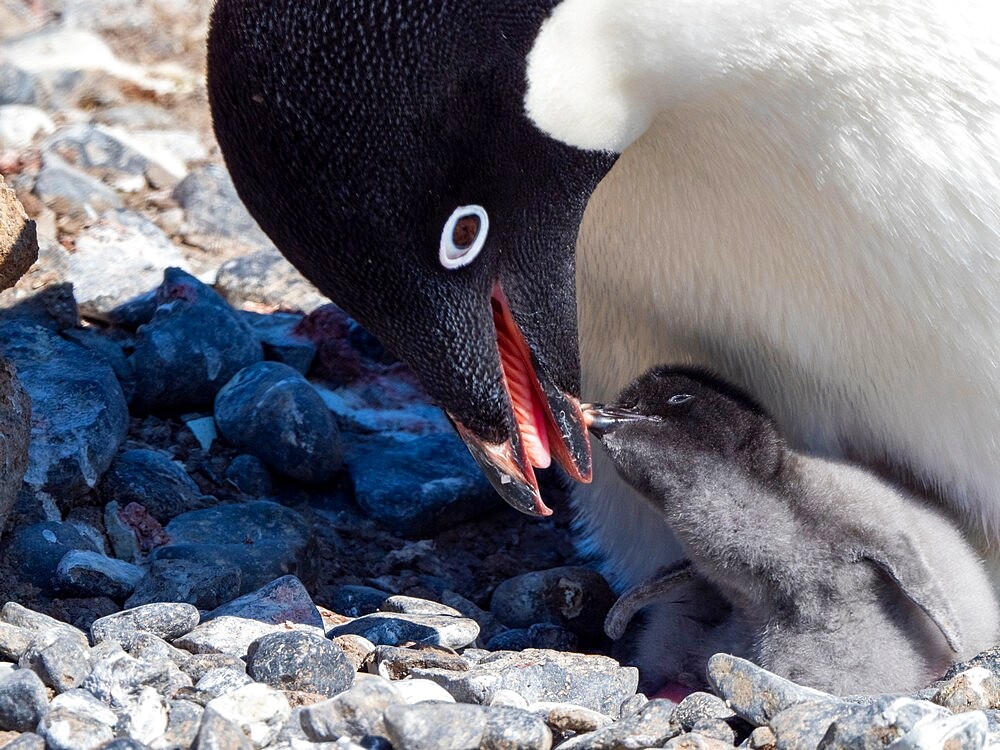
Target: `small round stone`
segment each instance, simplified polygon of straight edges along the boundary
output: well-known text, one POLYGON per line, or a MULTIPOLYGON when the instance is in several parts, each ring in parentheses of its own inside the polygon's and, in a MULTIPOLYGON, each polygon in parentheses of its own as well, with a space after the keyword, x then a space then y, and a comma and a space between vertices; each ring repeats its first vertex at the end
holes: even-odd
POLYGON ((0 680, 0 730, 5 731, 28 732, 35 728, 48 707, 48 699, 44 684, 33 671, 26 669, 19 669, 0 680))
POLYGON ((92 637, 97 644, 108 639, 117 642, 128 649, 140 633, 151 633, 169 642, 191 631, 200 622, 200 615, 196 607, 185 603, 152 603, 101 618, 94 622, 91 628, 92 637))
POLYGON ((324 638, 297 631, 288 631, 266 635, 251 644, 247 659, 247 672, 253 679, 279 689, 309 692, 331 697, 350 688, 354 681, 355 667, 340 647, 324 638))

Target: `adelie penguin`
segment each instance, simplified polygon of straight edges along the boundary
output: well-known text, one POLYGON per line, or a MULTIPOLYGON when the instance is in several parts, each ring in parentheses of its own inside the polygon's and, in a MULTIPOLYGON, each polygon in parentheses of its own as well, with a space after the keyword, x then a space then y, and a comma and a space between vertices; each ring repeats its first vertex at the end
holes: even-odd
POLYGON ((759 396, 794 446, 869 462, 932 489, 984 547, 1000 527, 1000 369, 1000 103, 1000 21, 995 0, 702 0, 411 0, 218 0, 210 29, 208 88, 218 139, 241 197, 283 253, 326 293, 406 360, 449 414, 501 494, 522 511, 546 513, 531 469, 556 460, 575 479, 595 481, 577 494, 576 507, 587 550, 605 558, 605 573, 620 586, 638 583, 679 556, 660 513, 622 484, 598 451, 594 467, 577 399, 607 400, 636 373, 664 360, 706 365, 759 396))
POLYGON ((772 418, 745 393, 701 370, 665 368, 651 370, 627 387, 611 407, 585 407, 585 416, 624 479, 641 493, 676 533, 690 562, 670 569, 625 594, 609 615, 609 635, 619 635, 628 616, 649 603, 662 608, 637 637, 639 659, 662 666, 673 662, 678 672, 658 675, 675 681, 687 671, 704 671, 708 650, 744 652, 762 666, 802 684, 838 694, 916 691, 925 687, 954 663, 993 646, 1000 631, 1000 607, 980 560, 951 519, 919 499, 854 466, 801 454, 788 448, 772 418), (661 621, 689 615, 691 598, 673 590, 704 582, 714 586, 731 608, 725 616, 705 624, 702 643, 678 643, 662 630, 661 621))

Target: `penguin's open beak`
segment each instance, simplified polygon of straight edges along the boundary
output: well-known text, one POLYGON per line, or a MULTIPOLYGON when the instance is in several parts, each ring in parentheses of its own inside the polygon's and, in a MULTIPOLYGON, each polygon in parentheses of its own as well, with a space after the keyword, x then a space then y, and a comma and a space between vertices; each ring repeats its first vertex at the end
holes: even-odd
POLYGON ((609 406, 601 404, 587 404, 582 406, 582 410, 585 422, 591 434, 599 439, 621 427, 625 424, 655 419, 621 406, 609 406))
POLYGON ((592 479, 592 458, 585 418, 578 399, 560 389, 537 364, 512 313, 502 289, 498 285, 492 294, 491 302, 504 383, 516 429, 509 440, 500 444, 487 443, 453 417, 452 421, 486 476, 508 504, 529 515, 548 516, 552 513, 541 498, 534 468, 548 468, 554 458, 572 479, 586 483, 592 479))

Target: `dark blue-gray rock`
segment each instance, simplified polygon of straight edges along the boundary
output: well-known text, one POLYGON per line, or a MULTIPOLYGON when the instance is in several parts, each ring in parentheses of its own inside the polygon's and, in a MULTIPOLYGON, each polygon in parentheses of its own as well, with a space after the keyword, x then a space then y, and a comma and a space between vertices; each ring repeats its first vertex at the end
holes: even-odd
POLYGON ((527 628, 511 628, 503 631, 493 636, 485 645, 486 649, 490 651, 520 651, 534 647, 531 635, 527 628))
POLYGON ((372 518, 393 532, 410 537, 432 534, 466 520, 483 516, 500 509, 502 503, 457 436, 445 433, 417 436, 399 433, 356 437, 348 443, 344 460, 350 472, 358 505, 372 518))
POLYGON ((261 362, 238 372, 216 396, 214 414, 219 430, 229 443, 258 457, 278 472, 302 482, 321 483, 330 480, 340 468, 343 456, 339 431, 335 420, 319 395, 300 373, 287 365, 276 362, 261 362))
POLYGON ((486 730, 487 720, 483 707, 463 704, 418 704, 389 706, 383 714, 387 735, 396 750, 478 750, 486 730))
POLYGON ((467 660, 449 650, 430 648, 404 648, 393 646, 376 646, 374 660, 380 675, 392 680, 407 679, 415 669, 441 669, 457 671, 468 671, 470 664, 467 660))
POLYGON ((440 593, 440 599, 442 603, 455 609, 465 616, 475 620, 480 626, 480 641, 486 643, 495 636, 507 629, 490 611, 483 609, 465 597, 451 590, 445 590, 440 593))
POLYGON ((261 348, 246 324, 212 289, 177 267, 165 270, 164 279, 157 292, 158 307, 151 321, 137 329, 134 354, 130 358, 137 377, 132 403, 134 408, 143 411, 198 407, 212 403, 217 393, 239 370, 261 360, 263 355, 261 348))
POLYGON ((801 686, 767 671, 744 659, 726 654, 716 654, 710 658, 707 669, 708 680, 715 693, 729 704, 736 714, 755 726, 764 726, 780 712, 797 703, 827 700, 836 701, 833 696, 807 687, 801 686))
POLYGON ((737 744, 737 733, 730 722, 717 718, 707 718, 699 720, 695 723, 691 730, 693 734, 698 735, 703 738, 710 738, 718 741, 729 747, 733 746, 737 744))
POLYGON ((9 323, 0 327, 0 353, 15 364, 21 381, 32 400, 32 437, 29 452, 29 465, 23 481, 32 488, 50 493, 61 502, 69 503, 94 486, 110 464, 127 432, 129 416, 121 386, 111 367, 103 360, 81 347, 66 341, 42 327, 9 323))
POLYGON ((391 364, 398 360, 390 351, 386 349, 378 339, 366 329, 352 319, 349 325, 348 340, 353 348, 365 357, 378 363, 385 364, 391 364))
POLYGON ((20 658, 18 663, 21 668, 33 670, 44 683, 59 693, 78 687, 90 672, 92 663, 89 648, 81 644, 72 636, 59 630, 50 630, 38 636, 20 658))
MULTIPOLYGON (((661 746, 665 750, 728 750, 733 747, 734 743, 696 732, 691 732, 674 737, 661 746)), ((623 750, 633 747, 632 745, 624 745, 623 750)))
POLYGON ((268 248, 234 258, 220 266, 215 286, 230 303, 237 305, 246 301, 302 310, 309 312, 330 302, 292 266, 272 245, 268 248))
POLYGON ((195 689, 205 694, 211 699, 238 689, 254 681, 247 674, 245 670, 231 667, 221 667, 210 670, 202 676, 195 685, 195 689))
POLYGON ((259 589, 243 596, 208 613, 204 617, 205 622, 221 617, 237 617, 274 625, 289 623, 305 625, 322 630, 324 621, 301 581, 294 576, 288 575, 272 581, 259 589))
POLYGON ((20 579, 36 586, 43 592, 54 594, 60 590, 56 575, 59 563, 67 553, 76 550, 96 552, 93 542, 72 525, 67 523, 52 521, 17 528, 6 544, 6 563, 19 575, 20 579))
POLYGON ((711 694, 702 692, 694 692, 684 698, 676 707, 671 718, 686 732, 690 732, 698 722, 711 719, 730 719, 736 715, 721 698, 711 694))
POLYGON ((41 719, 36 730, 37 734, 44 738, 47 750, 94 750, 115 738, 111 727, 88 715, 76 713, 62 707, 49 710, 41 719))
POLYGON ((162 452, 146 449, 133 449, 119 453, 97 487, 104 502, 116 501, 121 508, 133 502, 143 505, 152 516, 163 524, 183 513, 208 507, 215 504, 215 499, 203 494, 181 465, 162 452))
POLYGON ((57 566, 56 575, 56 582, 58 589, 71 595, 85 597, 106 596, 120 603, 128 598, 145 575, 143 569, 130 563, 95 552, 80 550, 71 550, 65 554, 57 566))
POLYGON ((30 669, 20 669, 0 679, 0 731, 30 732, 34 729, 48 707, 48 697, 44 685, 37 675, 30 669))
POLYGON ((320 636, 296 631, 265 635, 252 644, 247 655, 247 673, 255 680, 284 691, 299 691, 332 697, 350 688, 354 684, 355 668, 339 646, 320 636))
POLYGON ((131 608, 158 602, 184 602, 195 606, 200 610, 212 610, 238 597, 241 589, 242 571, 237 564, 220 562, 201 562, 190 560, 153 559, 151 563, 148 575, 139 583, 131 597, 126 602, 126 607, 131 608))
POLYGON ((103 360, 111 367, 119 381, 126 395, 132 392, 134 376, 131 366, 120 342, 110 336, 99 332, 94 328, 70 328, 60 331, 62 337, 82 347, 103 360))
POLYGON ((267 315, 250 312, 243 312, 244 318, 249 324, 264 350, 265 359, 284 363, 304 374, 308 372, 317 352, 316 344, 303 335, 296 332, 296 328, 303 319, 303 315, 277 312, 267 315))
POLYGON ((198 732, 204 710, 201 706, 186 700, 170 700, 168 704, 168 722, 166 730, 162 738, 156 742, 157 750, 185 750, 193 745, 198 732))
POLYGON ((225 478, 234 484, 243 494, 258 498, 262 498, 271 494, 273 490, 273 485, 270 474, 264 462, 254 455, 246 454, 240 454, 231 461, 225 472, 225 478))
POLYGON ((266 247, 271 245, 270 241, 247 211, 239 197, 225 168, 219 165, 211 164, 194 170, 177 185, 172 195, 185 211, 184 233, 189 243, 212 249, 218 247, 228 241, 234 241, 246 247, 266 247))
POLYGON ((158 306, 156 288, 128 300, 106 313, 105 318, 112 324, 118 327, 132 331, 136 330, 140 326, 148 323, 152 320, 158 306))
POLYGON ((28 465, 31 430, 31 399, 18 379, 16 371, 10 363, 0 356, 0 530, 6 528, 7 519, 14 504, 28 465))
POLYGON ((104 178, 111 178, 120 175, 140 176, 145 174, 148 164, 147 159, 130 146, 124 143, 111 132, 101 126, 84 123, 78 123, 63 127, 43 142, 41 149, 46 155, 54 153, 67 162, 81 168, 94 171, 104 178))
POLYGON ((45 156, 43 166, 36 179, 33 192, 43 203, 57 214, 67 216, 77 220, 84 220, 99 215, 107 210, 123 208, 123 203, 117 192, 97 179, 70 165, 57 156, 50 154, 45 156))
POLYGON ((435 669, 413 669, 411 677, 431 679, 441 685, 459 702, 487 704, 498 690, 511 690, 522 696, 529 704, 541 701, 572 703, 617 718, 623 702, 635 694, 638 683, 638 671, 633 667, 624 667, 609 657, 598 655, 569 654, 560 652, 530 649, 520 652, 501 652, 484 656, 466 672, 435 669))
POLYGON ((394 683, 381 679, 365 679, 358 682, 355 686, 331 699, 313 704, 302 709, 299 715, 300 724, 308 738, 316 742, 331 742, 343 737, 356 738, 386 736, 383 714, 388 707, 404 703, 404 699, 394 683))
POLYGON ((87 226, 76 236, 74 253, 70 256, 66 279, 71 282, 81 311, 88 317, 112 321, 118 308, 158 287, 166 269, 172 266, 185 267, 186 261, 183 255, 160 228, 139 213, 124 209, 105 212, 98 221, 87 226))
POLYGON ((191 631, 200 623, 200 613, 196 607, 185 603, 155 603, 116 613, 96 620, 91 627, 91 634, 95 643, 114 641, 126 649, 131 648, 137 637, 143 634, 151 634, 169 642, 191 631))
POLYGON ((45 750, 46 746, 45 740, 41 737, 33 732, 27 732, 20 735, 13 739, 3 746, 5 750, 45 750))
POLYGON ((215 711, 205 710, 196 737, 192 746, 193 750, 253 750, 254 746, 235 723, 225 718, 215 711))
POLYGON ((682 733, 680 725, 670 719, 675 703, 665 700, 651 700, 637 714, 591 733, 572 738, 560 746, 566 750, 636 750, 649 747, 662 747, 667 740, 682 733))
POLYGON ((391 595, 379 589, 367 586, 342 584, 335 587, 330 591, 324 603, 328 608, 337 613, 349 617, 357 617, 378 611, 384 601, 391 595))
POLYGON ((504 581, 495 589, 490 606, 491 612, 508 627, 525 628, 537 623, 547 623, 561 626, 585 638, 599 638, 603 632, 603 622, 615 598, 608 584, 600 574, 590 568, 579 566, 568 566, 527 573, 504 581))
POLYGON ((564 651, 579 651, 579 640, 576 634, 560 626, 546 623, 537 623, 530 626, 527 630, 527 634, 531 648, 564 651))
POLYGON ((36 105, 39 101, 40 83, 35 76, 18 67, 12 61, 0 58, 0 105, 36 105))
POLYGON ((348 634, 360 635, 377 645, 397 646, 411 641, 422 644, 446 646, 455 649, 467 646, 474 642, 479 632, 479 626, 472 620, 461 616, 449 615, 430 615, 391 613, 372 613, 331 629, 328 634, 331 638, 348 634))
POLYGON ((297 512, 267 500, 250 503, 220 506, 183 514, 173 519, 165 528, 172 542, 156 549, 152 554, 153 561, 183 560, 212 565, 236 565, 241 571, 240 593, 249 593, 280 577, 291 574, 310 584, 316 579, 318 564, 315 538, 311 528, 297 512))

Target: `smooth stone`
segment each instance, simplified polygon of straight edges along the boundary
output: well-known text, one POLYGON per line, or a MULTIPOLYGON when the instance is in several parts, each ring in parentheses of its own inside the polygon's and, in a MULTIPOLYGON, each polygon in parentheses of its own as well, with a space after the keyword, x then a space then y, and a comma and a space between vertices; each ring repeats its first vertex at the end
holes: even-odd
POLYGON ((747 746, 753 750, 775 750, 776 744, 776 737, 770 727, 758 727, 753 730, 747 740, 747 746))
POLYGON ((405 703, 412 704, 427 702, 452 703, 456 700, 443 688, 436 683, 425 679, 405 679, 394 683, 394 685, 402 697, 405 703))
POLYGON ((390 706, 403 704, 405 700, 397 685, 381 679, 360 681, 352 688, 329 700, 304 707, 299 714, 301 725, 307 736, 315 742, 333 741, 344 735, 359 739, 366 736, 386 736, 386 727, 383 720, 384 711, 390 706))
POLYGON ((152 559, 156 561, 181 559, 206 564, 237 565, 241 572, 240 594, 248 594, 279 578, 291 574, 308 583, 314 582, 317 572, 316 540, 312 529, 298 513, 274 502, 255 501, 247 503, 219 506, 183 514, 173 519, 165 528, 172 542, 153 551, 152 559))
POLYGON ((33 730, 48 708, 48 697, 43 683, 35 673, 28 669, 20 669, 0 679, 0 730, 7 731, 28 732, 33 730))
POLYGON ((527 628, 513 628, 497 632, 486 644, 486 649, 493 651, 518 651, 530 648, 539 649, 547 649, 571 652, 579 651, 577 635, 559 626, 545 623, 537 623, 527 628))
POLYGON ((75 638, 60 630, 50 630, 40 635, 25 652, 18 661, 20 667, 33 670, 43 682, 59 693, 79 686, 91 671, 91 658, 89 648, 82 645, 75 638))
POLYGON ((383 612, 407 614, 441 615, 455 617, 463 617, 462 613, 455 609, 440 603, 415 597, 395 595, 384 600, 379 609, 383 612))
POLYGON ((281 690, 307 692, 329 697, 334 696, 350 688, 354 682, 356 669, 340 647, 321 636, 295 631, 267 634, 250 645, 247 657, 247 672, 255 680, 281 690))
POLYGON ((574 704, 551 702, 537 702, 527 706, 527 710, 534 714, 541 716, 548 726, 554 731, 561 734, 582 734, 595 731, 611 725, 613 721, 609 716, 574 704))
POLYGON ((675 704, 666 700, 651 700, 635 715, 593 732, 570 739, 559 747, 565 750, 635 750, 650 747, 661 747, 665 742, 681 733, 680 725, 670 720, 675 704))
POLYGON ((145 575, 144 571, 135 565, 94 552, 79 550, 71 550, 64 555, 56 569, 56 581, 59 589, 77 596, 105 596, 120 602, 125 600, 132 592, 145 575))
POLYGON ((151 744, 152 750, 185 750, 193 745, 201 723, 204 710, 201 706, 186 700, 170 700, 168 704, 168 721, 166 729, 163 735, 151 744))
POLYGON ((479 632, 478 624, 468 618, 445 615, 426 615, 390 613, 375 613, 361 617, 332 629, 326 634, 331 638, 341 635, 352 634, 361 635, 377 645, 397 646, 409 642, 444 646, 457 649, 467 646, 474 642, 479 632))
POLYGON ((479 750, 487 727, 487 719, 484 709, 480 706, 461 704, 425 704, 389 706, 384 712, 384 721, 387 735, 395 750, 479 750))
POLYGON ((162 523, 186 512, 202 509, 215 504, 215 499, 202 494, 198 486, 181 465, 162 452, 145 449, 133 449, 119 453, 97 487, 104 502, 116 501, 121 508, 133 502, 143 505, 152 516, 162 523))
POLYGON ((34 184, 34 194, 48 207, 60 215, 65 215, 77 220, 84 220, 94 218, 106 211, 123 208, 123 203, 117 192, 97 179, 70 165, 60 158, 52 154, 47 154, 34 184))
POLYGON ((480 625, 480 642, 487 643, 502 631, 506 630, 506 626, 499 622, 493 613, 482 609, 473 602, 457 593, 446 589, 441 594, 441 603, 457 610, 464 616, 474 620, 480 625))
POLYGON ((0 104, 0 151, 9 150, 17 151, 29 147, 40 134, 44 135, 52 132, 55 128, 55 124, 45 111, 33 106, 21 104, 0 104))
POLYGON ((567 566, 524 574, 504 581, 495 590, 491 600, 490 609, 503 624, 515 628, 528 627, 536 623, 547 623, 563 627, 585 638, 600 638, 603 634, 603 622, 615 598, 608 584, 600 574, 589 568, 578 566, 567 566))
POLYGON ((458 523, 483 516, 501 509, 501 502, 459 438, 450 433, 420 435, 384 434, 359 435, 346 446, 344 458, 354 484, 355 501, 370 517, 394 533, 409 537, 428 536, 458 523))
POLYGON ((113 740, 101 746, 100 750, 150 750, 150 746, 139 740, 128 737, 121 737, 113 740))
POLYGON ((139 213, 123 209, 104 212, 99 221, 84 228, 75 238, 75 250, 69 260, 67 278, 74 286, 74 292, 82 313, 89 317, 109 321, 113 318, 115 309, 158 287, 166 269, 173 266, 187 269, 188 264, 184 256, 162 230, 139 213))
POLYGON ((1000 709, 1000 679, 986 668, 980 667, 972 667, 952 677, 938 688, 931 700, 956 713, 977 710, 1000 709))
POLYGON ((227 667, 220 667, 207 671, 195 685, 195 689, 201 691, 214 698, 234 691, 255 681, 244 670, 227 667))
POLYGON ((309 282, 274 247, 270 247, 229 260, 220 267, 215 286, 230 303, 236 305, 246 302, 305 310, 309 312, 326 304, 330 301, 309 282))
POLYGON ((180 603, 154 603, 127 610, 98 619, 91 627, 91 634, 96 644, 109 639, 118 643, 127 650, 141 634, 154 635, 166 641, 172 641, 191 631, 199 624, 200 616, 198 609, 190 604, 180 603))
POLYGON ((459 671, 468 671, 471 664, 460 656, 449 651, 430 648, 417 649, 383 645, 375 647, 375 662, 379 674, 388 679, 401 680, 409 677, 415 669, 441 669, 459 671))
POLYGON ((529 649, 521 652, 502 652, 485 656, 467 672, 432 669, 413 671, 412 677, 430 679, 441 685, 460 702, 487 704, 497 690, 508 689, 521 695, 529 703, 544 701, 572 703, 616 718, 624 701, 636 693, 639 672, 633 667, 623 667, 609 657, 598 655, 568 654, 560 652, 529 649))
POLYGON ((482 708, 486 719, 486 725, 480 745, 481 750, 550 750, 553 742, 552 732, 541 717, 520 708, 487 706, 482 708))
POLYGON ((157 602, 181 602, 190 604, 201 610, 212 610, 237 598, 241 591, 242 571, 238 565, 230 563, 211 564, 188 560, 155 559, 150 562, 149 575, 139 583, 134 593, 125 604, 130 608, 157 602))
POLYGON ((257 745, 253 745, 237 723, 224 717, 216 711, 205 709, 199 729, 192 747, 198 750, 251 750, 257 745))
POLYGON ((82 715, 74 713, 65 708, 56 708, 47 712, 40 721, 36 731, 45 740, 47 750, 93 750, 115 738, 112 728, 88 715, 82 715))
POLYGON ((696 722, 692 728, 691 732, 698 735, 711 738, 722 742, 727 746, 732 746, 736 744, 737 733, 730 723, 718 718, 705 718, 696 722))
POLYGON ((59 591, 59 583, 56 576, 59 564, 65 555, 75 550, 95 552, 94 544, 71 524, 54 521, 19 527, 6 541, 5 554, 8 566, 16 572, 22 580, 33 584, 43 593, 54 594, 59 591))
POLYGON ((168 268, 157 291, 158 306, 150 322, 139 327, 136 333, 135 348, 130 360, 136 374, 135 389, 131 403, 138 411, 148 411, 206 406, 212 402, 220 389, 240 370, 262 359, 262 350, 249 328, 216 292, 179 268, 168 268))
POLYGON ((506 689, 496 690, 485 705, 496 706, 503 706, 523 709, 527 710, 529 705, 525 698, 515 691, 506 689))
POLYGON ((245 319, 249 324, 263 347, 265 359, 285 364, 306 375, 316 356, 317 348, 315 344, 296 330, 302 319, 302 315, 278 312, 267 315, 245 312, 245 319))
POLYGON ((716 654, 709 659, 707 670, 708 681, 717 695, 727 702, 736 714, 755 726, 763 726, 785 709, 798 703, 827 700, 836 701, 835 696, 800 685, 772 673, 744 659, 727 654, 716 654))
POLYGON ((315 628, 320 634, 323 629, 323 621, 319 612, 301 581, 294 576, 283 576, 254 591, 216 609, 205 615, 205 622, 224 616, 244 618, 274 625, 283 625, 289 623, 315 628))
POLYGON ((185 211, 184 232, 189 243, 215 250, 230 241, 246 247, 266 247, 271 245, 270 241, 247 211, 239 197, 225 168, 215 163, 192 170, 174 189, 173 196, 185 211))
POLYGON ((322 483, 331 479, 341 467, 343 451, 336 421, 312 386, 297 370, 278 362, 260 362, 238 372, 219 392, 215 401, 214 414, 219 430, 228 442, 241 450, 255 455, 279 473, 302 482, 322 483))
POLYGON ((367 586, 342 584, 332 588, 324 603, 330 610, 345 616, 355 618, 360 616, 377 612, 383 603, 390 595, 384 591, 367 586))
POLYGON ((685 697, 675 708, 672 717, 673 721, 679 724, 685 732, 690 732, 698 722, 708 719, 729 719, 735 716, 734 711, 726 705, 726 702, 714 695, 703 692, 694 692, 685 697))
POLYGON ((269 472, 263 461, 254 455, 248 454, 240 454, 231 461, 225 472, 225 478, 234 484, 242 493, 256 498, 260 498, 270 495, 273 490, 273 483, 269 472))
POLYGON ((25 483, 35 489, 47 492, 63 501, 72 500, 93 487, 109 466, 127 432, 129 417, 122 388, 111 367, 103 360, 80 346, 67 342, 42 327, 8 324, 0 326, 0 352, 15 364, 22 382, 32 400, 32 435, 25 483))
POLYGON ((283 631, 283 626, 268 624, 238 617, 221 616, 200 624, 189 633, 174 641, 174 645, 197 655, 222 654, 238 657, 245 655, 251 643, 264 635, 283 631))
POLYGON ((0 621, 23 629, 30 632, 33 640, 43 633, 50 631, 56 631, 76 641, 81 647, 85 648, 89 646, 89 640, 87 636, 82 630, 44 614, 31 610, 15 602, 6 602, 0 610, 0 621))
POLYGON ((291 709, 285 696, 280 692, 260 683, 252 683, 234 691, 211 700, 206 707, 206 714, 213 711, 239 727, 254 748, 261 748, 267 745, 278 733, 290 717, 291 709))

